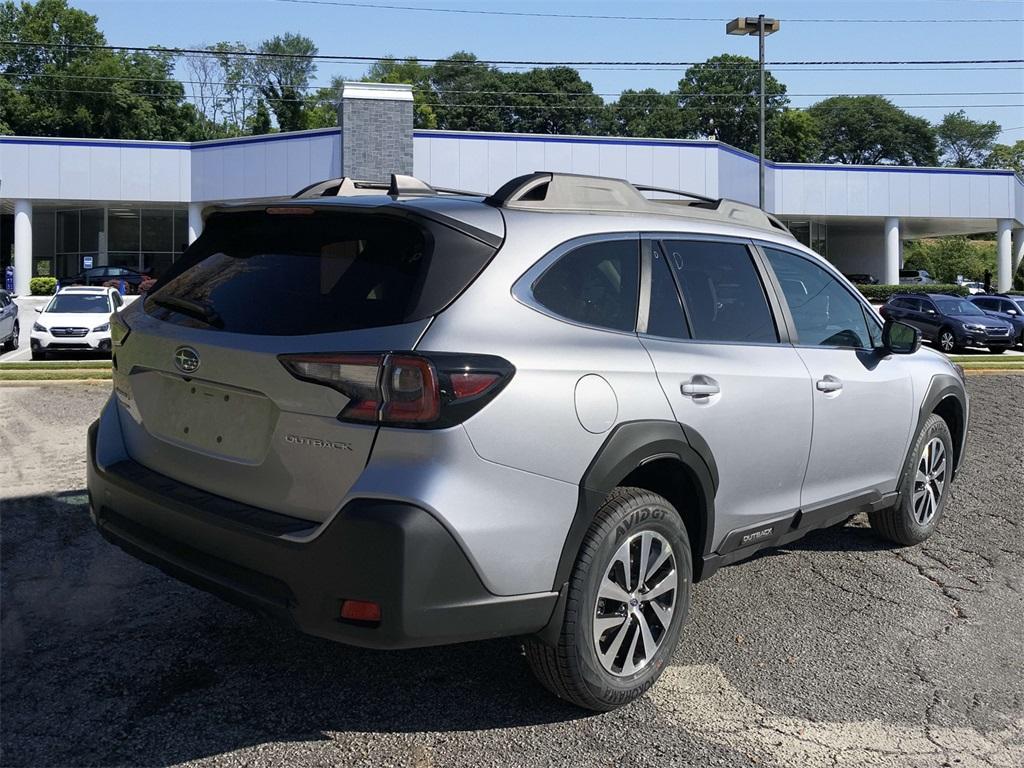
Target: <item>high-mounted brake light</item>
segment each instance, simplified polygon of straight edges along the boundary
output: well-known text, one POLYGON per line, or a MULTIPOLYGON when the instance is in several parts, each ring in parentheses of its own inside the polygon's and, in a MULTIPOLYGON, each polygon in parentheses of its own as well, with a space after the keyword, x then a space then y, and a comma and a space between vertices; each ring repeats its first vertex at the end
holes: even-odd
POLYGON ((312 354, 281 355, 279 359, 287 370, 299 379, 335 389, 348 397, 349 402, 338 415, 339 420, 424 428, 446 427, 459 423, 475 413, 494 397, 512 377, 515 368, 501 358, 484 355, 390 353, 368 354, 320 353, 312 354))

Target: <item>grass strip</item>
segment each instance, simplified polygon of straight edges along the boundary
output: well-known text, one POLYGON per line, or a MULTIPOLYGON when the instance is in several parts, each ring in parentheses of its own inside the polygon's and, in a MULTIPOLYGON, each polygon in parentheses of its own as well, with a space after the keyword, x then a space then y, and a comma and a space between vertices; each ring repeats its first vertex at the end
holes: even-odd
POLYGON ((109 370, 111 366, 111 361, 82 361, 50 362, 42 361, 20 362, 6 362, 0 363, 0 371, 39 370, 94 370, 109 370))

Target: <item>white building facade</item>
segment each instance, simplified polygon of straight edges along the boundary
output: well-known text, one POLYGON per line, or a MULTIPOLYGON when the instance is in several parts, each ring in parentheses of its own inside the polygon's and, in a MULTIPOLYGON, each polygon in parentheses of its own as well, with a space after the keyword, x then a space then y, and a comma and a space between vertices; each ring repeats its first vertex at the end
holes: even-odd
MULTIPOLYGON (((344 127, 195 143, 0 137, 0 271, 13 262, 16 292, 24 294, 31 276, 71 277, 87 266, 121 265, 158 274, 202 231, 202 208, 215 203, 286 196, 313 182, 342 175, 345 167, 371 168, 382 178, 392 171, 409 172, 433 185, 489 193, 513 176, 541 170, 612 176, 643 184, 756 203, 758 191, 757 157, 716 141, 669 140, 451 132, 409 129, 411 118, 391 107, 412 108, 409 87, 357 85, 343 93, 344 127), (372 126, 371 132, 359 124, 361 109, 372 126)), ((1024 182, 1009 170, 767 163, 766 208, 787 223, 796 236, 848 273, 871 274, 884 283, 898 283, 902 241, 921 237, 995 232, 998 256, 997 287, 1006 291, 1024 254, 1024 182)))

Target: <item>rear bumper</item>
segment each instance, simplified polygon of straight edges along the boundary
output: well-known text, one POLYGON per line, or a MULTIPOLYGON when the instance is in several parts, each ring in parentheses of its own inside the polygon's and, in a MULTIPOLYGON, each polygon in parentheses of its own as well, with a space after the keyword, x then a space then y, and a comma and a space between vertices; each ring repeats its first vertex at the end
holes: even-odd
POLYGON ((189 584, 289 622, 303 632, 355 645, 376 648, 409 648, 532 633, 542 628, 550 618, 558 595, 550 593, 500 597, 487 592, 467 557, 446 529, 430 513, 406 503, 369 499, 352 501, 313 537, 303 541, 316 527, 304 521, 242 505, 171 480, 126 458, 102 468, 95 457, 99 421, 89 428, 87 473, 91 515, 103 536, 130 554, 189 584), (374 625, 341 620, 340 607, 344 599, 374 601, 381 606, 381 621, 374 625))

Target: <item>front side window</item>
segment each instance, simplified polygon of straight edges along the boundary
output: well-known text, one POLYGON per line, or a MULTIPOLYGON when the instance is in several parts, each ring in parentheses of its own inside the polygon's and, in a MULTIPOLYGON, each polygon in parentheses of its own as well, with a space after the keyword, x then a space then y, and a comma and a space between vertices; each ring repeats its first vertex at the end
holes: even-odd
POLYGON ((941 313, 945 315, 961 315, 984 316, 984 312, 974 304, 966 299, 950 298, 934 299, 941 313))
POLYGON ((665 254, 680 286, 693 339, 745 343, 778 343, 778 334, 765 292, 747 247, 741 243, 679 240, 663 242, 665 254))
POLYGON ((564 255, 535 281, 532 287, 533 297, 539 304, 559 316, 585 325, 621 331, 633 331, 635 327, 639 288, 639 241, 635 239, 597 242, 583 245, 564 255))
POLYGON ((827 270, 807 259, 790 252, 765 247, 765 253, 779 281, 793 317, 799 344, 814 346, 871 348, 872 342, 861 303, 842 286, 827 270))

